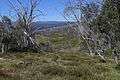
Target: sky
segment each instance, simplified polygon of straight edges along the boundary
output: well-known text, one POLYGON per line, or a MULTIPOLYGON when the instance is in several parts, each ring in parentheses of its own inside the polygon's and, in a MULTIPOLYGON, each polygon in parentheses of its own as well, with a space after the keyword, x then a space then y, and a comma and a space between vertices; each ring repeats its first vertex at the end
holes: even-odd
MULTIPOLYGON (((65 21, 65 20, 61 14, 62 13, 64 8, 64 4, 63 3, 65 2, 62 2, 66 0, 61 1, 63 0, 41 0, 41 1, 38 7, 42 12, 44 15, 41 15, 38 19, 38 20, 43 21, 65 21)), ((10 5, 7 0, 0 0, 0 14, 5 15, 10 15, 10 11, 8 10, 11 10, 10 5)), ((16 0, 11 0, 12 2, 16 4, 16 0)), ((26 0, 21 0, 25 3, 28 1, 26 0)))
MULTIPOLYGON (((36 19, 38 20, 36 21, 66 21, 62 15, 60 14, 63 13, 64 8, 65 4, 68 0, 41 0, 40 5, 39 3, 38 9, 40 9, 44 15, 42 15, 36 19)), ((10 7, 10 3, 9 5, 8 0, 0 0, 0 14, 5 15, 9 15, 10 17, 10 14, 12 14, 14 17, 14 13, 11 13, 10 12, 11 8, 10 7)), ((16 6, 17 4, 16 0, 11 0, 16 6)), ((102 0, 85 0, 89 2, 90 1, 90 2, 93 1, 100 1, 102 0)), ((30 0, 22 0, 21 1, 26 4, 27 2, 28 1, 30 0)))

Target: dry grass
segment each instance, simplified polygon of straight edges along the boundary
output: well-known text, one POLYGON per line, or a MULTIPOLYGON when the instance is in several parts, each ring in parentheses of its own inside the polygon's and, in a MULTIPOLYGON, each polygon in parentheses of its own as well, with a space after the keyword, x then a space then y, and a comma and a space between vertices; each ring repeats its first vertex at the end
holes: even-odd
POLYGON ((44 54, 36 53, 12 53, 14 54, 9 54, 2 56, 1 55, 0 64, 0 80, 119 80, 120 76, 119 72, 119 65, 116 67, 112 61, 111 62, 103 63, 100 62, 99 59, 95 58, 93 58, 85 54, 75 53, 48 53, 44 54))

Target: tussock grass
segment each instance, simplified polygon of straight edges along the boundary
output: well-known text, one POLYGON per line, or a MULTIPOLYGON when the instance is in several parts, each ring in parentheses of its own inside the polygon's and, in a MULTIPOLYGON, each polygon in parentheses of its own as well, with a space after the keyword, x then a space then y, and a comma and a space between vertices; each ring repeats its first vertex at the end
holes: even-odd
POLYGON ((119 65, 116 66, 113 62, 108 60, 107 63, 103 63, 99 61, 99 58, 91 57, 85 54, 75 53, 65 53, 61 52, 59 53, 49 53, 45 54, 35 53, 15 53, 2 56, 0 57, 4 59, 2 60, 0 60, 0 80, 119 80, 120 76, 119 71, 119 65))

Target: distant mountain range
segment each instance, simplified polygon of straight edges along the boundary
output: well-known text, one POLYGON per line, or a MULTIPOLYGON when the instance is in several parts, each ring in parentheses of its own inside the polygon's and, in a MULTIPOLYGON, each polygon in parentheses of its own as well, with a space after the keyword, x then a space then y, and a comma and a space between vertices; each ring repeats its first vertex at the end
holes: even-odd
MULTIPOLYGON (((33 26, 38 27, 40 27, 40 29, 50 28, 55 27, 60 27, 68 24, 67 23, 66 21, 36 21, 38 22, 33 22, 33 26)), ((71 23, 72 23, 72 22, 71 21, 71 23)))

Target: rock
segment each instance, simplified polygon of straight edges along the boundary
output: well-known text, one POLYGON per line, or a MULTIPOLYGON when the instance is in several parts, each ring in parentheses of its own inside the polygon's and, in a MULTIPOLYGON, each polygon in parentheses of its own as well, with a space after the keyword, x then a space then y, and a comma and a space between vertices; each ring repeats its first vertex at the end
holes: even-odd
POLYGON ((20 61, 16 64, 19 65, 26 65, 24 66, 32 65, 32 60, 22 60, 24 61, 20 61))
POLYGON ((24 63, 26 66, 31 65, 32 65, 32 60, 25 60, 24 63))
POLYGON ((24 64, 24 61, 21 61, 17 62, 17 65, 21 65, 24 64))

